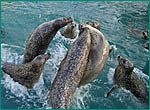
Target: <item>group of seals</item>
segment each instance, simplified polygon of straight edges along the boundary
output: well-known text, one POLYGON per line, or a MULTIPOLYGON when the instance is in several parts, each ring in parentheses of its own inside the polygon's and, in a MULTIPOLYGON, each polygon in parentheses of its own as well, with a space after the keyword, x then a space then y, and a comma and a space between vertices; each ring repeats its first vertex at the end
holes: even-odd
POLYGON ((84 85, 96 79, 103 69, 107 61, 110 49, 110 46, 108 42, 102 33, 97 29, 87 24, 82 24, 80 25, 79 26, 79 30, 80 32, 78 37, 69 50, 66 56, 63 61, 62 61, 58 72, 52 84, 50 92, 50 101, 53 109, 69 109, 71 104, 73 95, 77 87, 83 86, 84 85))
POLYGON ((125 88, 125 89, 130 91, 136 98, 143 102, 147 104, 149 104, 149 92, 148 92, 146 87, 138 77, 134 71, 133 72, 134 66, 132 62, 131 62, 127 59, 120 56, 119 55, 117 59, 119 64, 117 67, 116 66, 114 77, 114 82, 115 84, 113 88, 107 93, 106 97, 111 96, 109 95, 113 92, 112 91, 118 88, 125 88))
POLYGON ((136 29, 132 29, 132 31, 135 35, 140 37, 141 38, 146 39, 144 40, 148 40, 148 42, 147 42, 141 46, 145 47, 144 48, 149 50, 149 44, 148 46, 149 42, 149 30, 144 31, 136 29))
MULTIPOLYGON (((72 45, 68 52, 66 56, 61 63, 59 70, 52 84, 50 91, 50 102, 53 109, 69 109, 71 104, 74 93, 77 87, 79 87, 91 82, 98 77, 99 74, 101 73, 105 66, 110 52, 114 49, 109 47, 110 46, 107 40, 104 36, 100 31, 100 24, 96 21, 92 21, 85 24, 79 24, 79 33, 78 37, 72 45)), ((22 65, 18 65, 7 63, 4 64, 2 68, 3 71, 8 74, 16 81, 28 88, 32 88, 39 78, 43 69, 44 65, 49 58, 51 54, 45 54, 46 51, 51 41, 56 34, 58 30, 68 24, 68 25, 61 34, 67 38, 74 39, 76 34, 76 25, 71 17, 67 18, 61 18, 48 22, 44 23, 37 27, 35 31, 29 36, 28 42, 26 46, 22 65)), ((143 98, 146 103, 148 102, 148 93, 145 86, 142 83, 133 71, 134 66, 131 62, 126 59, 121 58, 123 57, 118 57, 119 64, 114 75, 115 85, 107 95, 108 97, 115 88, 123 87, 130 91, 139 99, 143 98)), ((146 36, 150 34, 143 33, 146 36)))
POLYGON ((50 55, 49 53, 45 55, 44 55, 51 41, 56 34, 59 29, 67 25, 67 24, 72 22, 74 20, 70 17, 68 18, 60 18, 53 20, 49 22, 44 23, 37 27, 34 31, 29 37, 28 41, 26 45, 23 61, 23 64, 19 65, 9 63, 5 63, 2 67, 2 70, 13 78, 13 80, 18 82, 23 85, 24 85, 28 88, 32 88, 33 86, 38 80, 40 76, 44 66, 45 62, 49 59, 50 55))

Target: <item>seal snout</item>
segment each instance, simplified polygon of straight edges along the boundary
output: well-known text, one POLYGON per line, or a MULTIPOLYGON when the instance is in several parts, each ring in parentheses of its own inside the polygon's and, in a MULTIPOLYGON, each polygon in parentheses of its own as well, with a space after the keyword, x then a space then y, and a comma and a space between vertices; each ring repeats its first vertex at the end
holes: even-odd
POLYGON ((73 22, 73 18, 72 17, 68 17, 67 19, 66 17, 66 21, 71 22, 73 22))
POLYGON ((83 29, 83 25, 81 24, 79 24, 79 30, 82 30, 83 29))
POLYGON ((76 27, 76 23, 74 22, 73 22, 70 24, 72 29, 76 27))
POLYGON ((121 62, 119 61, 123 58, 120 56, 117 57, 118 62, 121 62))
POLYGON ((45 60, 48 60, 50 58, 51 54, 50 53, 46 53, 48 54, 44 55, 45 60))
POLYGON ((122 58, 120 57, 122 56, 118 56, 118 59, 122 58))

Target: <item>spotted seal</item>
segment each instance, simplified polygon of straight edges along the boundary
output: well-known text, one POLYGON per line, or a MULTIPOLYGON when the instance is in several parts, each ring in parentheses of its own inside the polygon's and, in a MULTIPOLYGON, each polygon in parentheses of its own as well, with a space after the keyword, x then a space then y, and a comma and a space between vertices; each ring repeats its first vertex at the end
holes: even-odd
POLYGON ((85 71, 84 70, 84 74, 81 81, 80 80, 80 84, 77 86, 79 87, 84 85, 92 81, 97 78, 104 68, 106 64, 107 58, 108 60, 109 53, 111 49, 109 44, 107 40, 101 32, 97 29, 87 24, 83 24, 79 25, 79 30, 81 30, 85 28, 88 28, 90 30, 91 42, 91 48, 90 52, 88 56, 88 60, 85 71))
POLYGON ((66 37, 67 38, 74 39, 76 34, 76 26, 77 26, 75 22, 71 22, 73 23, 69 23, 67 27, 61 32, 61 35, 66 37))
POLYGON ((53 20, 49 22, 44 23, 37 27, 34 31, 29 37, 25 50, 23 61, 23 64, 30 62, 37 56, 45 53, 47 48, 48 48, 48 46, 53 38, 56 34, 59 29, 67 25, 67 24, 72 22, 74 20, 70 17, 68 18, 60 18, 53 20))
POLYGON ((90 49, 91 41, 90 32, 88 28, 86 28, 81 31, 80 32, 78 37, 74 43, 72 45, 63 61, 62 61, 58 72, 52 84, 50 92, 50 102, 53 109, 69 109, 72 101, 73 95, 80 81, 83 76, 84 71, 86 66, 89 53, 90 49))
POLYGON ((99 30, 100 30, 100 26, 99 22, 95 21, 90 21, 92 22, 86 22, 86 24, 87 24, 99 30))
POLYGON ((149 30, 144 31, 137 29, 133 28, 132 30, 131 28, 132 33, 137 36, 143 38, 147 40, 149 40, 149 30))
POLYGON ((132 62, 131 62, 127 59, 120 56, 119 55, 117 59, 119 63, 119 64, 115 70, 114 78, 114 82, 115 84, 113 88, 107 93, 106 97, 111 96, 109 95, 113 92, 112 91, 118 88, 123 88, 130 91, 136 98, 143 102, 147 104, 149 104, 149 92, 148 92, 146 87, 138 77, 134 71, 133 72, 134 66, 132 62))
POLYGON ((21 84, 22 85, 26 86, 28 88, 32 88, 34 85, 38 80, 44 67, 44 65, 49 58, 50 56, 49 52, 48 54, 43 55, 39 55, 32 60, 31 62, 24 64, 18 65, 9 63, 5 63, 2 67, 2 70, 13 78, 13 80, 21 84))

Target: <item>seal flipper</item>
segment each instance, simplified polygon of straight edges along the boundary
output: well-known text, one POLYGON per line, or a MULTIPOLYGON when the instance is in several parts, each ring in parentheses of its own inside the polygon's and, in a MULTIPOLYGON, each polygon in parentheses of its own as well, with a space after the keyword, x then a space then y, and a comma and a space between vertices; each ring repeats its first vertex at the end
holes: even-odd
POLYGON ((110 46, 109 53, 110 54, 115 48, 113 45, 111 48, 110 46))
POLYGON ((114 90, 120 88, 116 85, 112 87, 110 91, 106 94, 105 95, 106 98, 109 97, 114 90))

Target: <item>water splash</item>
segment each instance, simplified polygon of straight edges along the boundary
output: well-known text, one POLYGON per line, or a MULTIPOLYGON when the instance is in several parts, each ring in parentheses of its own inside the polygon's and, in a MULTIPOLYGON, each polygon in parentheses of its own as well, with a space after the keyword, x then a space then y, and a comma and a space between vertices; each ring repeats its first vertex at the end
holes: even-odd
POLYGON ((92 85, 88 84, 84 86, 82 86, 79 88, 77 88, 75 93, 74 96, 72 103, 72 106, 70 107, 74 108, 83 109, 87 109, 86 104, 86 99, 88 99, 92 98, 89 93, 91 87, 90 86, 92 85))
MULTIPOLYGON (((54 42, 48 49, 52 56, 52 58, 51 58, 47 61, 43 71, 40 77, 38 82, 35 84, 33 88, 29 90, 25 87, 21 85, 17 82, 14 82, 12 78, 8 75, 3 73, 1 81, 2 87, 3 88, 5 88, 8 93, 7 95, 10 99, 14 95, 15 103, 19 102, 23 103, 19 106, 18 107, 19 109, 24 108, 41 108, 51 108, 50 104, 49 103, 49 89, 52 82, 56 75, 60 64, 62 60, 65 56, 67 51, 66 47, 62 44, 56 41, 60 40, 64 40, 65 39, 61 36, 60 35, 59 31, 53 41, 54 42), (47 76, 49 77, 44 77, 47 76)), ((7 62, 15 63, 16 64, 21 63, 22 59, 23 59, 23 55, 20 55, 17 53, 15 51, 16 48, 21 50, 22 52, 24 49, 18 46, 11 45, 7 44, 1 44, 1 60, 2 63, 7 62)))

